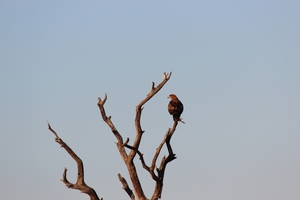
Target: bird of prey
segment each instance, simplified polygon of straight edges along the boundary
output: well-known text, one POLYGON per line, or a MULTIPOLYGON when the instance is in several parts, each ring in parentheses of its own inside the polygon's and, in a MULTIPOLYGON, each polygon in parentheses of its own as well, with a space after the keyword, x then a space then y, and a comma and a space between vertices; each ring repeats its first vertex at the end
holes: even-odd
POLYGON ((171 115, 173 116, 173 120, 176 122, 180 121, 184 123, 181 119, 180 117, 184 109, 184 107, 182 103, 177 97, 175 94, 171 94, 167 97, 171 99, 171 100, 168 105, 168 110, 170 114, 171 115))

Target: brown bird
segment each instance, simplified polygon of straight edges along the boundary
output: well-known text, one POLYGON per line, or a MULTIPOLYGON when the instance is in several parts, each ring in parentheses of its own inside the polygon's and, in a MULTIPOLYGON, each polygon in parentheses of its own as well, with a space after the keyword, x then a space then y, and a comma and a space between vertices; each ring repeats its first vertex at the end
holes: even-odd
POLYGON ((173 116, 173 120, 176 122, 180 121, 184 123, 181 119, 180 117, 184 109, 184 107, 182 103, 177 97, 175 94, 171 94, 167 97, 171 99, 171 100, 168 105, 168 110, 170 114, 171 115, 173 116))

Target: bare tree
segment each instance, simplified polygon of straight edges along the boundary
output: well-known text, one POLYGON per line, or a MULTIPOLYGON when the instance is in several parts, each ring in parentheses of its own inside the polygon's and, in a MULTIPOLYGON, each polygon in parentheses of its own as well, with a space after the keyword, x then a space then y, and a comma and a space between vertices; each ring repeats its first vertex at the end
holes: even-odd
MULTIPOLYGON (((132 200, 138 199, 139 200, 147 200, 146 196, 141 185, 134 161, 135 156, 138 154, 142 167, 147 171, 155 182, 155 187, 152 195, 151 200, 156 200, 161 198, 163 187, 164 176, 167 164, 177 158, 173 152, 170 142, 178 124, 178 121, 174 121, 172 128, 168 129, 161 142, 156 149, 155 153, 150 164, 146 164, 142 153, 139 149, 140 144, 144 131, 141 126, 141 118, 143 107, 167 82, 170 78, 172 73, 164 73, 162 82, 157 87, 153 81, 152 86, 150 91, 147 95, 136 107, 135 125, 136 135, 132 145, 129 144, 129 137, 124 141, 122 136, 113 123, 110 116, 108 117, 105 110, 104 105, 107 99, 106 93, 103 99, 98 98, 98 106, 103 120, 110 128, 117 141, 116 146, 127 168, 133 189, 133 192, 126 180, 119 173, 118 176, 123 188, 132 200), (166 145, 168 151, 168 155, 163 157, 159 164, 157 160, 164 145, 166 145)), ((93 188, 92 188, 85 184, 84 179, 84 175, 83 162, 62 139, 58 137, 57 133, 52 128, 48 122, 48 128, 55 136, 55 141, 61 145, 70 155, 76 162, 78 167, 78 174, 77 181, 74 185, 68 181, 66 177, 67 168, 64 170, 62 182, 68 187, 73 189, 77 189, 89 195, 91 200, 98 200, 99 198, 93 188)))

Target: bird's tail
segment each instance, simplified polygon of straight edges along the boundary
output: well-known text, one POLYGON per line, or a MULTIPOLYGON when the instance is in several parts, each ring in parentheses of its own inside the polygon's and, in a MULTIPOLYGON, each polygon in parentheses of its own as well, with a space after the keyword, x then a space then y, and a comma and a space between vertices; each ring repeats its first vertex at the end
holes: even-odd
POLYGON ((181 122, 185 124, 186 123, 182 120, 183 119, 177 116, 173 115, 173 120, 176 122, 181 122))

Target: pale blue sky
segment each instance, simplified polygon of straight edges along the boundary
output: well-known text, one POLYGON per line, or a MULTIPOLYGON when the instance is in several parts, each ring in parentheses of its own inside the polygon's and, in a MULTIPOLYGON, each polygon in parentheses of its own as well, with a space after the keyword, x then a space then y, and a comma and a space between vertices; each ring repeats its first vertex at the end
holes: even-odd
MULTIPOLYGON (((300 1, 283 1, 0 1, 0 117, 1 129, 0 152, 0 199, 19 200, 88 199, 87 195, 75 190, 67 189, 60 180, 64 167, 68 168, 69 180, 74 182, 76 177, 76 165, 69 155, 54 142, 54 136, 47 129, 47 119, 58 133, 84 161, 87 184, 94 188, 103 199, 128 199, 117 177, 118 172, 129 180, 125 168, 114 144, 116 140, 101 118, 96 104, 98 96, 108 95, 106 110, 124 138, 129 137, 133 140, 135 134, 134 121, 135 107, 150 90, 152 81, 160 83, 164 71, 173 73, 169 83, 143 108, 142 125, 145 132, 141 147, 145 160, 149 161, 168 128, 172 126, 172 117, 167 113, 168 94, 175 92, 185 105, 185 110, 182 116, 186 124, 180 124, 172 140, 173 149, 178 158, 168 165, 162 199, 249 200, 300 200, 300 133, 300 93, 300 1)), ((137 158, 137 164, 146 195, 150 198, 154 183, 148 174, 142 169, 137 158)))

